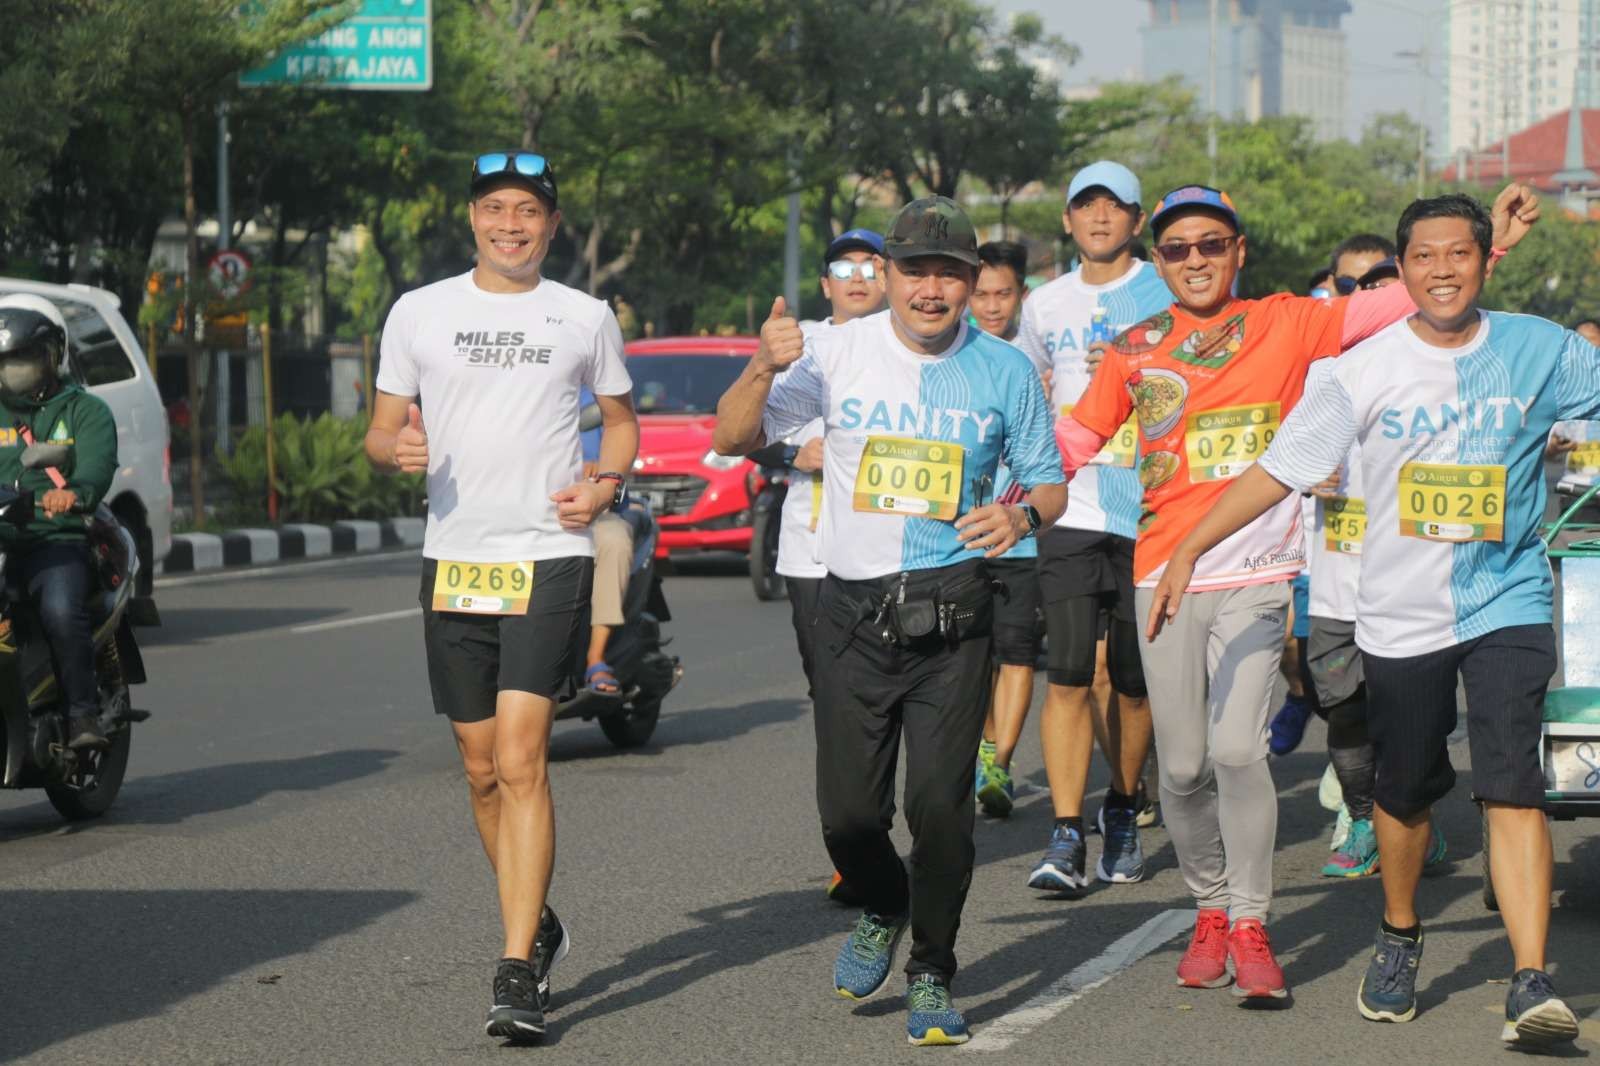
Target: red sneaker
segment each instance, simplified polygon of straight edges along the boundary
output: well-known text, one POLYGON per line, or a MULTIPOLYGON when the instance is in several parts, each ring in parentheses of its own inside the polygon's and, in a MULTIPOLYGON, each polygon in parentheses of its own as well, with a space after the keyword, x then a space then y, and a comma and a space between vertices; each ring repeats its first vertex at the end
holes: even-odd
POLYGON ((1225 909, 1202 909, 1198 911, 1194 934, 1177 968, 1179 986, 1199 988, 1215 988, 1229 984, 1230 978, 1227 968, 1228 946, 1228 919, 1225 909))
POLYGON ((1234 995, 1244 998, 1265 998, 1282 999, 1288 995, 1282 970, 1274 956, 1266 930, 1259 920, 1251 918, 1237 920, 1227 938, 1227 951, 1233 962, 1235 985, 1234 995))

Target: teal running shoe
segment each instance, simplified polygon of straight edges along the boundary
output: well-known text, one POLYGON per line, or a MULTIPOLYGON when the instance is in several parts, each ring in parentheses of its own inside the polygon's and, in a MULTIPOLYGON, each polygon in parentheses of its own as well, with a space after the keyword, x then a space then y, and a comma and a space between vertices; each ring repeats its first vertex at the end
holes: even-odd
POLYGON ((887 917, 863 912, 852 932, 840 949, 835 963, 834 982, 837 993, 842 997, 855 1000, 865 1000, 880 991, 889 978, 896 946, 908 923, 907 916, 887 917))
POLYGON ((980 766, 980 774, 985 775, 980 778, 977 798, 985 813, 993 817, 1004 818, 1010 814, 1014 805, 1014 784, 1007 768, 994 764, 987 768, 986 775, 980 766))
POLYGON ((1368 1020, 1401 1023, 1409 1021, 1416 1015, 1415 985, 1423 951, 1423 938, 1420 934, 1416 941, 1388 933, 1380 927, 1373 955, 1358 991, 1358 1011, 1368 1020))
POLYGON ((966 1043, 971 1037, 963 1015, 954 1008, 948 988, 937 975, 924 973, 914 976, 908 984, 907 999, 909 1013, 907 1027, 909 1043, 914 1046, 957 1045, 966 1043))
POLYGON ((1353 820, 1345 840, 1321 871, 1324 877, 1355 878, 1371 875, 1379 868, 1379 853, 1373 823, 1370 819, 1353 820))
POLYGON ((1424 865, 1425 870, 1439 866, 1447 861, 1447 844, 1436 822, 1431 826, 1431 835, 1428 850, 1425 856, 1424 865))

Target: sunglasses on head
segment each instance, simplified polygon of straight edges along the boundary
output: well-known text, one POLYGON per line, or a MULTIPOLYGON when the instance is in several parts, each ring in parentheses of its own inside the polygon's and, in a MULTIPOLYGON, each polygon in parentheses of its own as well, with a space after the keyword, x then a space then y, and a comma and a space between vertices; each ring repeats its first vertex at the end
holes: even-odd
POLYGON ((1187 260, 1192 250, 1198 250, 1204 258, 1218 258, 1224 255, 1238 238, 1238 234, 1220 237, 1211 237, 1191 242, 1175 241, 1156 245, 1155 250, 1167 263, 1177 264, 1187 260))
POLYGON ((476 158, 473 168, 473 179, 504 173, 513 173, 532 178, 544 176, 549 168, 547 160, 541 155, 529 152, 518 152, 512 153, 496 152, 483 154, 476 158))
POLYGON ((865 280, 874 280, 877 276, 877 271, 875 263, 869 260, 860 262, 845 260, 835 260, 828 264, 827 271, 830 277, 836 280, 845 281, 857 276, 865 280))

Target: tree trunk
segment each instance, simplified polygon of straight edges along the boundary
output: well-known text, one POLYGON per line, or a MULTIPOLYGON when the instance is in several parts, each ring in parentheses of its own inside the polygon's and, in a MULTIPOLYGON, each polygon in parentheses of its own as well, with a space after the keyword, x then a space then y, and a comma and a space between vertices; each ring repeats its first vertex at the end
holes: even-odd
POLYGON ((196 335, 199 314, 199 295, 204 287, 200 258, 194 165, 196 103, 191 99, 185 99, 182 108, 184 211, 186 234, 186 258, 188 277, 185 284, 184 315, 184 342, 186 350, 187 390, 191 435, 189 465, 193 524, 197 529, 205 526, 204 496, 203 413, 199 381, 199 367, 202 354, 196 335))

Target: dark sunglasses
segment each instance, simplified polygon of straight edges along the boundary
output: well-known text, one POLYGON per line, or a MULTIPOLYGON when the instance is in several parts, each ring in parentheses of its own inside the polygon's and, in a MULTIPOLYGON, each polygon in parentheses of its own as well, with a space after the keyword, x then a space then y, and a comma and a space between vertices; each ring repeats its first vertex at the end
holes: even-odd
POLYGON ((1155 250, 1164 261, 1173 264, 1184 262, 1189 258, 1191 250, 1198 250, 1204 258, 1218 258, 1224 255, 1239 237, 1238 233, 1222 237, 1213 237, 1191 242, 1175 241, 1156 245, 1155 250))
POLYGON ((1358 284, 1358 278, 1347 276, 1339 276, 1335 278, 1335 287, 1339 294, 1344 295, 1348 295, 1356 291, 1358 284))
POLYGON ((473 180, 502 173, 513 173, 532 178, 536 178, 546 175, 549 169, 548 161, 541 155, 529 152, 518 152, 514 153, 497 152, 483 154, 477 157, 473 166, 473 180))

